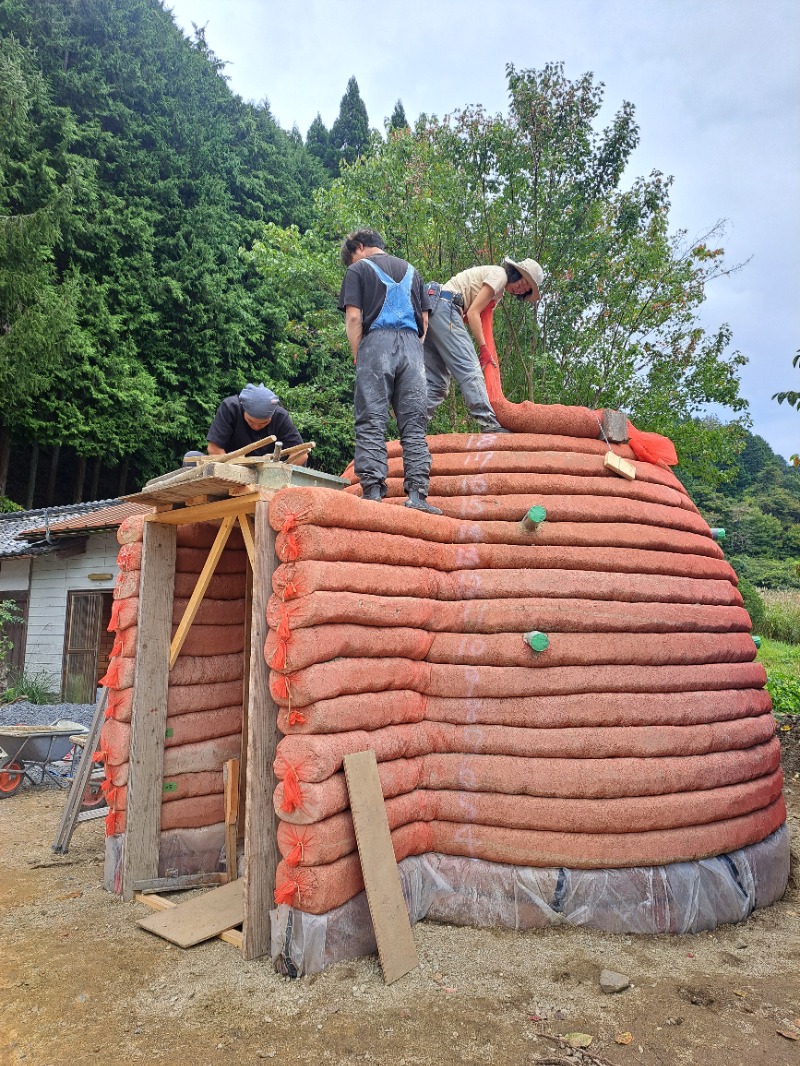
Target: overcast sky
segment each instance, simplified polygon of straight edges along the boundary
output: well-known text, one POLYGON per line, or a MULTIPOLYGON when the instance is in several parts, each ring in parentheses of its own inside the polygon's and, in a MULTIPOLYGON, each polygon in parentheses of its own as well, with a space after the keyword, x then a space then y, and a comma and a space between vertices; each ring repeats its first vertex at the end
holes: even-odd
POLYGON ((507 110, 505 64, 540 69, 548 62, 562 60, 570 80, 590 70, 605 86, 604 124, 626 99, 634 103, 642 137, 622 184, 656 169, 674 176, 672 227, 699 236, 719 219, 729 220, 725 245, 728 264, 751 260, 738 274, 711 284, 701 318, 710 329, 728 321, 733 330, 733 345, 751 360, 742 375, 742 391, 749 401, 755 429, 784 457, 800 450, 800 413, 770 400, 778 389, 800 388, 800 372, 790 365, 800 339, 800 0, 521 0, 504 6, 474 0, 362 4, 340 0, 307 0, 299 4, 262 0, 166 0, 179 26, 191 35, 193 23, 205 27, 208 45, 226 62, 231 89, 250 101, 268 100, 276 120, 287 130, 296 124, 304 136, 318 111, 328 129, 336 117, 349 76, 355 75, 372 125, 381 129, 399 97, 411 122, 423 111, 440 115, 472 103, 494 112, 507 110))

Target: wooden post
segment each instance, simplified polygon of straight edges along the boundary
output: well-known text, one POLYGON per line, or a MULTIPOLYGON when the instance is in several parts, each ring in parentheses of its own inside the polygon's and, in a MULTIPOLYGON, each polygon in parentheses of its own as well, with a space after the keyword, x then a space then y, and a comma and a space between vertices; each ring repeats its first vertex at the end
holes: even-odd
POLYGON ((133 899, 135 882, 158 877, 158 871, 163 773, 163 755, 166 725, 170 643, 175 578, 176 526, 146 523, 144 527, 131 729, 127 802, 127 827, 123 857, 123 899, 133 899))
POLYGON ((269 689, 269 672, 264 653, 267 632, 266 609, 276 565, 275 548, 276 535, 269 523, 269 502, 261 501, 255 506, 255 540, 256 548, 252 600, 249 701, 247 717, 247 769, 245 823, 244 907, 242 954, 245 960, 259 959, 270 952, 270 928, 269 911, 272 907, 276 870, 279 859, 277 844, 277 820, 273 805, 273 794, 276 784, 273 766, 277 744, 277 708, 269 689))
POLYGON ((246 569, 245 601, 244 608, 243 680, 242 691, 242 737, 240 750, 239 783, 239 807, 237 833, 239 839, 244 840, 247 772, 247 748, 250 672, 253 572, 248 558, 246 569))
POLYGON ((225 806, 225 838, 226 872, 228 882, 238 879, 237 852, 239 797, 239 759, 229 759, 223 765, 224 800, 225 806))

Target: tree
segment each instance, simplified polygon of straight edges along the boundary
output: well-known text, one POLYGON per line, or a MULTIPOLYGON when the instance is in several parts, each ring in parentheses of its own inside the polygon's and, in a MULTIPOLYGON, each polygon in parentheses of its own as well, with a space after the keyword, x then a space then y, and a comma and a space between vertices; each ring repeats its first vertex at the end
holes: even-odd
POLYGON ((261 237, 245 258, 269 284, 275 309, 274 379, 273 386, 290 409, 294 420, 305 439, 314 439, 318 445, 311 458, 315 467, 339 475, 352 458, 354 433, 352 399, 354 371, 341 315, 336 306, 343 273, 334 243, 320 239, 314 231, 301 232, 297 227, 282 228, 270 223, 263 228, 261 237))
MULTIPOLYGON (((800 410, 800 391, 795 390, 779 392, 773 395, 772 399, 776 400, 780 404, 784 402, 800 410)), ((800 369, 800 351, 799 349, 793 360, 792 366, 800 369)))
POLYGON ((0 83, 0 159, 0 320, 0 377, 16 440, 67 446, 79 457, 96 457, 109 465, 128 461, 136 478, 165 470, 189 446, 200 444, 218 402, 259 371, 268 379, 280 314, 265 280, 238 252, 251 245, 265 222, 306 227, 313 221, 312 191, 328 178, 322 166, 297 137, 280 130, 267 104, 249 105, 231 92, 224 75, 225 64, 210 49, 201 28, 188 41, 158 0, 1 0, 0 33, 5 60, 0 83), (4 366, 15 368, 7 383, 4 366))
POLYGON ((359 92, 359 88, 355 76, 349 79, 345 93, 341 100, 339 114, 330 131, 330 143, 334 161, 338 164, 342 161, 351 164, 364 154, 370 144, 370 134, 367 111, 359 92))
MULTIPOLYGON (((685 233, 669 235, 670 179, 655 171, 622 190, 622 175, 639 138, 632 104, 624 103, 605 130, 594 129, 604 94, 590 73, 571 82, 559 64, 550 64, 541 71, 507 69, 510 100, 508 115, 490 116, 480 107, 464 109, 442 119, 421 115, 414 129, 375 144, 372 154, 343 169, 341 178, 319 199, 322 229, 332 236, 369 221, 383 232, 389 248, 413 262, 427 276, 441 280, 473 263, 498 262, 504 254, 538 259, 547 272, 539 313, 512 299, 502 300, 495 318, 505 392, 510 398, 628 409, 642 427, 673 434, 680 450, 687 421, 713 402, 740 414, 747 406, 739 394, 738 372, 745 359, 738 353, 729 353, 730 332, 726 325, 707 335, 696 319, 708 282, 727 273, 716 225, 701 239, 688 240, 685 233)), ((689 443, 693 448, 702 434, 718 437, 714 450, 725 449, 725 437, 714 427, 694 422, 689 443)))
POLYGON ((393 111, 388 121, 388 128, 390 132, 394 130, 401 131, 410 129, 403 106, 402 101, 398 98, 393 111))
POLYGON ((332 161, 331 136, 330 131, 326 128, 318 112, 309 129, 306 138, 306 148, 334 177, 338 172, 338 162, 332 161))
POLYGON ((0 38, 0 393, 4 397, 0 417, 0 496, 5 490, 11 433, 24 425, 25 410, 50 389, 59 357, 76 327, 71 285, 60 284, 56 268, 56 251, 77 179, 75 163, 68 151, 74 132, 68 116, 52 104, 45 81, 27 50, 14 37, 0 38))

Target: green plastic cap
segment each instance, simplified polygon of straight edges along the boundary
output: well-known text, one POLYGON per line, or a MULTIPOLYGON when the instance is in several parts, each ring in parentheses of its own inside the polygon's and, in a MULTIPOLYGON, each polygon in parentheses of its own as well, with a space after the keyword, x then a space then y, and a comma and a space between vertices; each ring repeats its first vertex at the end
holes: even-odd
POLYGON ((724 528, 718 527, 712 527, 710 531, 713 539, 716 540, 723 540, 726 536, 726 532, 724 528))
POLYGON ((760 648, 762 642, 761 637, 757 635, 753 635, 752 638, 754 643, 757 648, 760 648))
POLYGON ((546 517, 546 509, 540 505, 534 505, 528 510, 526 517, 530 521, 536 523, 540 523, 544 521, 546 517))
POLYGON ((549 647, 549 639, 545 633, 538 631, 532 631, 524 634, 523 638, 528 645, 536 652, 541 652, 545 650, 549 647))

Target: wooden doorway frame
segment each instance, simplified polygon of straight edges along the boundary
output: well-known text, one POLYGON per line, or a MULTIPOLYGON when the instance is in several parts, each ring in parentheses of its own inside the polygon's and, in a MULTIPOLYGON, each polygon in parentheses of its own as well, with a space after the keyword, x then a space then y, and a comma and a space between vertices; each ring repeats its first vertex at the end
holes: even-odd
POLYGON ((269 670, 263 653, 267 634, 266 608, 276 564, 275 545, 276 535, 269 522, 269 502, 275 490, 259 489, 227 499, 147 514, 144 525, 130 746, 126 830, 122 869, 123 899, 131 900, 140 882, 158 878, 163 759, 170 663, 179 653, 178 636, 186 634, 235 521, 240 524, 253 571, 249 618, 250 636, 249 667, 246 671, 247 706, 243 706, 242 755, 247 764, 244 821, 244 908, 242 954, 247 961, 270 954, 270 911, 278 861, 277 820, 272 800, 276 782, 273 767, 278 738, 276 705, 269 690, 269 670), (220 522, 220 531, 208 559, 175 637, 171 639, 177 533, 178 525, 194 522, 220 522))

